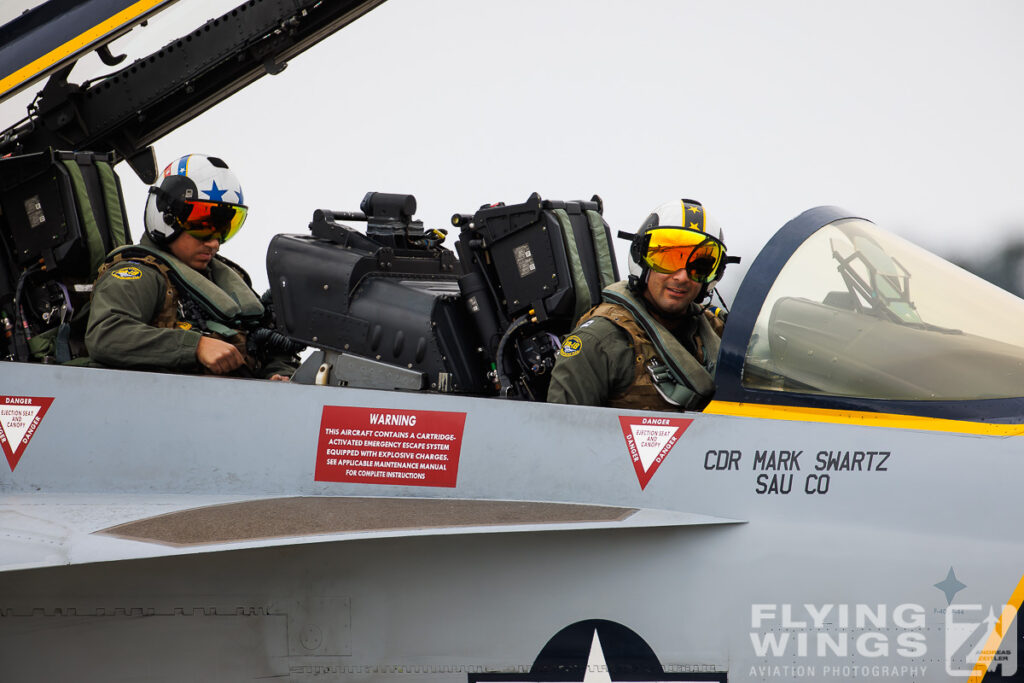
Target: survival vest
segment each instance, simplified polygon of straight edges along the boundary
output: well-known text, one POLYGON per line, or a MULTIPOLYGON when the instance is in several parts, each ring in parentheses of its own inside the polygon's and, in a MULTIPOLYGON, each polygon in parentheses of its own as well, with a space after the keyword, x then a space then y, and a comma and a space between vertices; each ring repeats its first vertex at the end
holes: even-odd
POLYGON ((623 281, 607 286, 602 293, 605 301, 592 309, 579 320, 578 325, 595 316, 606 318, 622 329, 630 336, 635 354, 633 383, 622 395, 610 397, 610 407, 629 409, 666 410, 666 403, 687 410, 701 410, 711 399, 715 391, 714 378, 720 342, 721 324, 716 318, 714 322, 706 315, 697 316, 697 332, 693 341, 700 359, 691 354, 672 333, 649 314, 645 305, 630 292, 623 281))
POLYGON ((113 251, 99 270, 100 274, 122 262, 142 263, 156 268, 165 278, 165 299, 150 324, 160 328, 183 327, 191 328, 235 345, 243 355, 250 370, 257 370, 258 362, 246 349, 247 332, 259 326, 264 316, 264 306, 243 277, 243 272, 218 255, 208 264, 209 278, 188 266, 171 254, 141 245, 129 245, 113 251))

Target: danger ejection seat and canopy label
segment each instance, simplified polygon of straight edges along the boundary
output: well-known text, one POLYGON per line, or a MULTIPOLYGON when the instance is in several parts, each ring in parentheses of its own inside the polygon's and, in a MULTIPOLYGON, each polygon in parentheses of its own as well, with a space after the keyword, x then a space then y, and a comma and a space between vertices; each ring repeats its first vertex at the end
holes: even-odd
POLYGON ((13 473, 30 441, 54 399, 53 397, 37 397, 0 395, 0 446, 13 473))

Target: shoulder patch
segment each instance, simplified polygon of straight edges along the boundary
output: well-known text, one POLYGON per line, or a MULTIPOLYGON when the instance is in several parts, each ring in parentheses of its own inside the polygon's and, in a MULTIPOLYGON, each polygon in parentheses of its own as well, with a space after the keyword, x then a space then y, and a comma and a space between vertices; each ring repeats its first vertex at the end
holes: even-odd
POLYGON ((591 318, 578 327, 580 328, 578 329, 583 329, 595 323, 596 318, 591 318))
POLYGON ((122 280, 136 280, 141 278, 142 274, 141 270, 137 266, 131 265, 125 265, 119 267, 111 273, 113 277, 122 280))
POLYGON ((576 335, 571 335, 565 339, 558 354, 563 357, 571 357, 577 355, 582 350, 583 344, 581 338, 576 335))

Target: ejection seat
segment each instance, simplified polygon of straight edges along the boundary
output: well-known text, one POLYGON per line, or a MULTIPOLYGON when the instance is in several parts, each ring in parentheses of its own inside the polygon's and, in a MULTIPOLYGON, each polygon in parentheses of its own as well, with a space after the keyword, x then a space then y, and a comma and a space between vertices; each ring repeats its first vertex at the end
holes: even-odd
POLYGON ((113 169, 111 155, 50 151, 0 159, 0 324, 5 330, 0 342, 0 355, 8 360, 55 362, 83 362, 85 354, 83 341, 92 284, 108 252, 131 241, 120 182, 113 169))
POLYGON ((456 247, 459 259, 440 245, 441 231, 428 230, 412 218, 417 203, 411 195, 367 194, 362 203, 363 213, 317 210, 310 228, 312 235, 277 235, 268 247, 267 265, 278 323, 288 336, 320 349, 292 380, 387 389, 429 390, 543 400, 561 336, 568 333, 582 314, 601 300, 601 289, 618 278, 609 229, 603 218, 600 198, 567 202, 544 200, 535 192, 522 205, 488 204, 472 214, 454 214, 452 224, 460 230, 456 247), (365 234, 337 221, 367 221, 365 234))

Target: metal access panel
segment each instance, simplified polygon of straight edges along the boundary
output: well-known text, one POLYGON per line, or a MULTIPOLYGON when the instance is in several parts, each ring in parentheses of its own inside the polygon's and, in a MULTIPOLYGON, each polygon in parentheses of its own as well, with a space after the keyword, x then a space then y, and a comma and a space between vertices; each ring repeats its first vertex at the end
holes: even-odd
POLYGON ((258 601, 245 596, 226 603, 223 596, 184 595, 176 599, 153 596, 126 601, 123 597, 72 598, 56 604, 52 599, 20 599, 0 612, 0 655, 4 680, 235 680, 287 677, 296 659, 351 656, 350 598, 319 595, 258 601), (41 656, 51 648, 54 633, 61 633, 60 656, 41 656), (180 657, 167 657, 168 652, 189 653, 180 657), (23 654, 33 652, 41 655, 26 658, 23 654))
POLYGON ((0 647, 5 681, 49 680, 199 680, 203 679, 242 680, 286 674, 289 643, 287 614, 272 614, 265 605, 240 604, 214 606, 200 600, 173 603, 141 599, 128 603, 99 598, 60 604, 25 601, 20 608, 6 610, 0 619, 0 647), (60 652, 48 657, 54 632, 62 634, 60 652), (169 650, 189 655, 171 659, 165 655, 169 650), (267 652, 267 658, 251 658, 252 652, 267 652), (34 657, 19 656, 27 651, 40 654, 34 657), (159 665, 160 673, 154 676, 153 667, 159 665))

